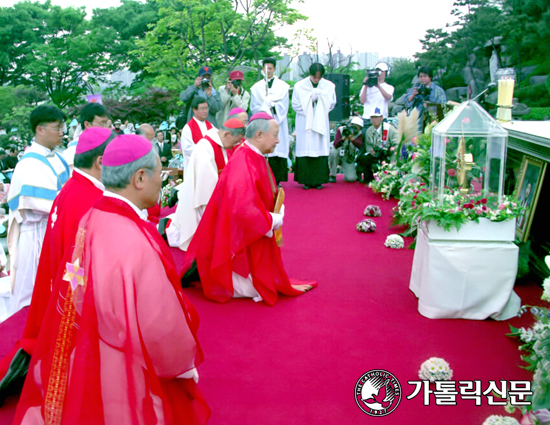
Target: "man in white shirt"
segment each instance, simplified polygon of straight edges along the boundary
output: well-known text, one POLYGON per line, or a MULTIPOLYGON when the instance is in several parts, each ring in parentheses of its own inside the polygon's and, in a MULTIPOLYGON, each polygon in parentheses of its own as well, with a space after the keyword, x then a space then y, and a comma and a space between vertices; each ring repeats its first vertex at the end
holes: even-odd
POLYGON ((188 163, 195 146, 204 136, 209 129, 213 128, 213 126, 207 119, 209 111, 209 107, 206 99, 202 97, 195 97, 192 102, 191 106, 193 112, 193 116, 185 126, 182 131, 181 143, 182 145, 182 151, 184 159, 184 170, 187 170, 188 163))
POLYGON ((379 108, 384 118, 388 118, 389 110, 389 102, 393 99, 394 87, 384 81, 389 75, 390 69, 387 63, 383 62, 380 62, 375 65, 375 71, 378 71, 378 77, 369 79, 368 74, 363 81, 363 87, 360 96, 360 100, 364 105, 363 119, 365 120, 367 125, 363 128, 366 132, 366 127, 370 126, 370 118, 376 108, 379 108))
POLYGON ((257 82, 251 89, 252 96, 251 101, 251 112, 254 114, 261 112, 265 112, 271 115, 279 125, 279 142, 272 153, 268 154, 269 162, 277 183, 288 180, 289 131, 288 130, 289 90, 289 85, 274 75, 276 70, 276 61, 272 58, 266 58, 263 62, 263 70, 265 78, 257 82))

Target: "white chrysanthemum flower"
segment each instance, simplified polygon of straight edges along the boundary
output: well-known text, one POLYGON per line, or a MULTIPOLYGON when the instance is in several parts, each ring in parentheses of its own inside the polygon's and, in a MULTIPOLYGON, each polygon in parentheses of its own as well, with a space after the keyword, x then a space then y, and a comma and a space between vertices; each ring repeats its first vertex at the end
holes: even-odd
POLYGON ((432 357, 424 362, 421 366, 419 372, 419 377, 423 380, 428 380, 431 382, 446 380, 450 380, 453 376, 453 372, 448 363, 442 358, 432 357))
POLYGON ((519 423, 515 418, 511 417, 496 415, 490 415, 483 423, 483 425, 519 425, 519 423))
POLYGON ((400 249, 404 247, 404 241, 403 239, 400 235, 394 234, 387 236, 385 243, 383 244, 387 247, 395 249, 400 249))

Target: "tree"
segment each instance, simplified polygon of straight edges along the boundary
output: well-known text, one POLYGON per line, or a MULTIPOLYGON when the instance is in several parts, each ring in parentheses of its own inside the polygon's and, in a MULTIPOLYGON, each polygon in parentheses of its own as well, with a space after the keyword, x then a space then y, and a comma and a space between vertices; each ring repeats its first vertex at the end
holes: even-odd
POLYGON ((118 7, 112 7, 104 9, 94 9, 91 23, 92 27, 102 31, 106 31, 110 32, 112 40, 105 48, 111 62, 121 68, 126 68, 133 72, 142 74, 142 78, 147 75, 142 72, 146 62, 146 58, 141 58, 133 54, 137 47, 135 42, 139 39, 144 39, 150 28, 156 24, 158 17, 158 7, 156 2, 152 0, 147 0, 144 2, 132 0, 122 0, 122 4, 118 7))
POLYGON ((283 25, 290 25, 304 17, 291 7, 292 0, 157 0, 159 18, 155 27, 147 33, 145 39, 138 42, 140 57, 148 62, 147 71, 158 75, 154 82, 158 85, 179 90, 184 88, 195 78, 200 67, 207 64, 216 72, 221 73, 224 80, 230 71, 240 64, 255 65, 276 47, 284 44, 285 40, 274 35, 274 30, 283 25))

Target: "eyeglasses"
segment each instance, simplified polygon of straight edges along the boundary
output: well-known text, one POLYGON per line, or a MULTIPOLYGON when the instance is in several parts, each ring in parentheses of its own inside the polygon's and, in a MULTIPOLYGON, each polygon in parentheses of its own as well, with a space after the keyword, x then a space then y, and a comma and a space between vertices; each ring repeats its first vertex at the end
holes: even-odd
POLYGON ((49 129, 53 130, 57 132, 61 132, 63 131, 63 127, 59 126, 40 126, 40 127, 49 129))
POLYGON ((106 121, 102 121, 98 122, 92 121, 91 124, 92 127, 100 127, 104 128, 108 127, 109 123, 108 120, 106 121))
POLYGON ((206 111, 210 108, 207 107, 198 107, 197 110, 206 111))

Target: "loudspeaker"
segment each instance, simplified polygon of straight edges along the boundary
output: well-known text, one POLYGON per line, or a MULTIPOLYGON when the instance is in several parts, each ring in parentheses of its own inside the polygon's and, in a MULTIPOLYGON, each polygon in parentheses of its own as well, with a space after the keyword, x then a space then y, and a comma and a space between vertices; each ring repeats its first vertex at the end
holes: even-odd
POLYGON ((323 77, 335 84, 337 102, 333 110, 329 114, 329 121, 343 121, 349 119, 350 113, 350 74, 325 74, 323 77))

